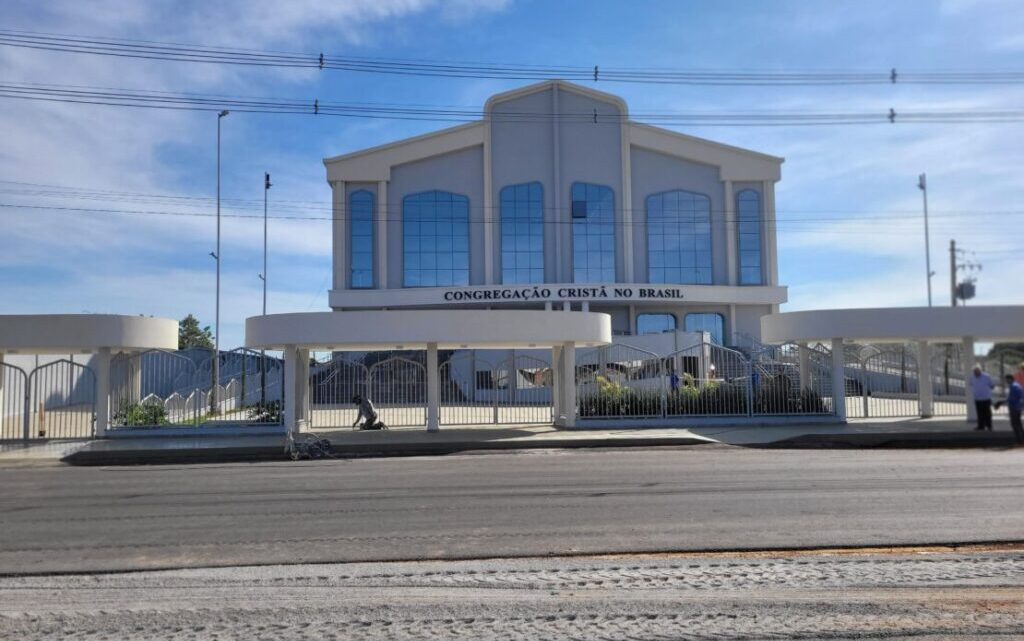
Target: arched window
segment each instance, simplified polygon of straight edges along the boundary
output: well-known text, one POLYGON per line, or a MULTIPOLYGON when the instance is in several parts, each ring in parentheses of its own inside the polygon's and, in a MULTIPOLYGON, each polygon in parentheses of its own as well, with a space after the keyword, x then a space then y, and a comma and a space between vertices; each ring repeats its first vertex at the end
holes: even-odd
POLYGON ((649 196, 646 201, 647 217, 649 274, 648 278, 651 283, 695 284, 712 284, 711 232, 711 204, 708 196, 687 191, 675 190, 649 196))
POLYGON ((736 200, 738 239, 739 281, 741 285, 763 285, 761 250, 761 200, 758 192, 750 189, 745 189, 737 193, 736 200))
POLYGON ((544 283, 543 230, 543 194, 542 185, 538 182, 503 187, 500 194, 501 238, 501 265, 502 283, 509 284, 544 283))
POLYGON ((638 314, 636 321, 637 335, 655 334, 676 331, 676 317, 672 314, 638 314))
POLYGON ((374 232, 373 228, 374 196, 369 190, 359 190, 351 193, 349 197, 350 251, 350 288, 372 288, 374 284, 374 232))
POLYGON ((686 315, 684 322, 684 327, 685 331, 701 331, 710 333, 712 342, 719 345, 723 344, 724 332, 724 318, 721 314, 713 313, 691 313, 686 315))
POLYGON ((573 282, 580 283, 615 282, 614 192, 610 187, 578 182, 571 185, 571 204, 573 259, 573 282))
POLYGON ((404 285, 408 287, 431 287, 469 284, 469 202, 466 196, 435 190, 406 196, 403 201, 404 285))

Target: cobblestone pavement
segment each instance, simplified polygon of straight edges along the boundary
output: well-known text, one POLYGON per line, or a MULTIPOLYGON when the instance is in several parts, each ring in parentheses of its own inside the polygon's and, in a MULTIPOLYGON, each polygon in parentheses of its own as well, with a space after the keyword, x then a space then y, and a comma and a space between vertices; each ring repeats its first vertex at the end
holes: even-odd
POLYGON ((1024 638, 1024 548, 1003 549, 868 551, 853 553, 622 556, 473 561, 270 566, 106 574, 0 577, 0 639, 253 639, 675 639, 1024 638))

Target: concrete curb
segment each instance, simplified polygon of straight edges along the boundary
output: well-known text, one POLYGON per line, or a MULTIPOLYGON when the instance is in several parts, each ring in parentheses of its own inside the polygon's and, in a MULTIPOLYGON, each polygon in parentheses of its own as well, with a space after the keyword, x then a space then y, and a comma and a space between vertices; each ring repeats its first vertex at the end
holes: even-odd
MULTIPOLYGON (((691 436, 560 438, 480 441, 366 443, 341 445, 335 444, 334 456, 338 458, 358 458, 438 456, 476 451, 497 451, 551 449, 584 449, 716 445, 765 449, 904 449, 1013 447, 1015 443, 1011 433, 941 432, 890 432, 886 433, 808 434, 771 442, 730 444, 691 436)), ((80 466, 279 461, 289 460, 282 443, 273 445, 206 447, 115 449, 110 450, 81 448, 60 459, 65 463, 80 466)))
MULTIPOLYGON (((542 449, 582 449, 632 447, 686 446, 717 444, 713 441, 694 437, 645 437, 641 438, 578 438, 511 441, 477 441, 426 443, 353 444, 334 448, 333 456, 337 458, 370 458, 445 455, 476 451, 498 451, 542 449)), ((274 446, 206 448, 171 450, 166 449, 154 450, 147 449, 98 451, 83 449, 76 451, 61 459, 66 464, 83 466, 158 464, 289 460, 289 456, 284 452, 283 444, 274 446)))
POLYGON ((972 432, 935 432, 931 433, 909 432, 843 434, 808 434, 764 444, 753 447, 783 449, 915 449, 950 448, 1014 447, 1016 444, 1012 433, 984 433, 972 432))

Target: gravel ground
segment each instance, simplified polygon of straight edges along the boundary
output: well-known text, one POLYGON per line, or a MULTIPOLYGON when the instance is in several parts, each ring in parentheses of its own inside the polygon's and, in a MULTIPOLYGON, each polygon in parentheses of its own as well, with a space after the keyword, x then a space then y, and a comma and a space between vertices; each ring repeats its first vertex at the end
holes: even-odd
POLYGON ((848 553, 620 556, 473 561, 268 566, 106 574, 0 577, 0 639, 57 639, 276 640, 309 639, 673 639, 1024 638, 1024 549, 848 553))

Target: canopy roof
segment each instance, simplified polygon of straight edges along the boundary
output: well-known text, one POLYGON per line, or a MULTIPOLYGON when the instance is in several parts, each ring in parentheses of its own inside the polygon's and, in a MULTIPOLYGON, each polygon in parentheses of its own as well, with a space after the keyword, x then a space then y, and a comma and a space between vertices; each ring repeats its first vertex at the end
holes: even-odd
POLYGON ((958 342, 965 338, 988 341, 1024 341, 1024 306, 979 306, 975 307, 926 307, 813 310, 768 315, 761 318, 762 340, 769 343, 824 341, 839 337, 854 342, 899 342, 916 341, 939 342, 958 342))
POLYGON ((178 322, 170 319, 134 316, 91 314, 43 314, 39 315, 0 315, 0 353, 23 354, 48 354, 91 353, 105 347, 115 351, 138 351, 152 349, 178 349, 178 322))
POLYGON ((390 310, 372 311, 298 313, 250 317, 246 322, 246 346, 255 349, 280 349, 286 346, 335 351, 358 351, 404 349, 426 349, 428 343, 435 343, 442 349, 477 348, 546 348, 572 341, 584 347, 611 343, 611 320, 608 314, 587 312, 524 310, 390 310))

